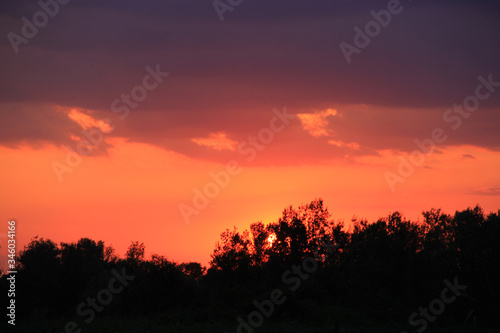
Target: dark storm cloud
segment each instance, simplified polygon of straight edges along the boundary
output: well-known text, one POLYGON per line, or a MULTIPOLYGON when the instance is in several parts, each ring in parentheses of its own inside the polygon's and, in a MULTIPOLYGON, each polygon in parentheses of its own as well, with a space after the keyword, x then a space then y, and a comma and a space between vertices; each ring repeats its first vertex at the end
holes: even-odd
POLYGON ((40 145, 43 143, 69 143, 69 137, 72 132, 76 133, 78 129, 78 125, 68 118, 64 113, 58 112, 50 107, 38 106, 36 110, 30 108, 26 108, 18 104, 9 105, 5 103, 0 110, 0 122, 1 126, 0 137, 0 141, 4 145, 14 147, 21 143, 27 143, 33 145, 40 145))
MULTIPOLYGON (((55 108, 51 105, 35 104, 37 105, 27 105, 15 103, 13 104, 0 104, 0 122, 2 130, 0 132, 0 141, 3 146, 14 148, 19 147, 24 144, 37 148, 42 148, 49 144, 65 147, 69 147, 75 151, 78 140, 88 141, 86 134, 96 130, 95 127, 84 128, 75 121, 68 117, 68 110, 62 110, 55 108)), ((104 141, 93 147, 93 155, 105 154, 111 145, 104 141)), ((83 110, 81 112, 89 114, 83 110)))
MULTIPOLYGON (((370 122, 352 107, 337 135, 375 149, 411 149, 413 139, 426 135, 442 122, 442 111, 474 92, 478 76, 492 74, 496 81, 500 81, 500 37, 499 4, 482 1, 402 1, 403 11, 392 17, 391 23, 347 64, 339 46, 341 42, 353 43, 355 25, 361 28, 372 19, 369 11, 387 9, 387 1, 244 1, 231 12, 226 12, 221 23, 211 1, 73 1, 59 7, 59 13, 15 54, 7 38, 3 37, 0 47, 1 62, 0 101, 4 103, 25 103, 31 106, 31 112, 42 113, 34 105, 41 103, 98 110, 98 116, 109 116, 111 102, 142 82, 146 66, 158 65, 172 74, 141 103, 132 116, 118 126, 116 132, 137 141, 153 143, 180 151, 192 149, 188 139, 223 130, 239 141, 265 124, 272 108, 286 105, 295 113, 337 106, 366 104, 378 108, 376 122, 370 122), (398 109, 422 109, 421 117, 398 109), (406 123, 406 117, 417 117, 417 121, 406 123)), ((499 91, 481 104, 482 113, 476 112, 448 143, 453 144, 469 143, 498 149, 499 139, 494 123, 498 123, 499 91)), ((2 2, 0 34, 6 36, 11 31, 20 34, 23 16, 30 18, 39 8, 36 1, 21 2, 11 0, 2 2)), ((49 135, 39 128, 21 133, 34 140, 65 140, 65 132, 49 135)), ((5 130, 10 120, 0 123, 3 143, 19 141, 22 136, 5 130)))

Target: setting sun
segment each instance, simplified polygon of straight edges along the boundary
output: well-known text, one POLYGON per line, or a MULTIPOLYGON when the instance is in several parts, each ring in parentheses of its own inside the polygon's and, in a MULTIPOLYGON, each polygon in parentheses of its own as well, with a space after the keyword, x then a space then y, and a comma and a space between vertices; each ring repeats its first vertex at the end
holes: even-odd
POLYGON ((277 238, 275 234, 271 234, 267 239, 269 246, 272 246, 276 239, 277 238))

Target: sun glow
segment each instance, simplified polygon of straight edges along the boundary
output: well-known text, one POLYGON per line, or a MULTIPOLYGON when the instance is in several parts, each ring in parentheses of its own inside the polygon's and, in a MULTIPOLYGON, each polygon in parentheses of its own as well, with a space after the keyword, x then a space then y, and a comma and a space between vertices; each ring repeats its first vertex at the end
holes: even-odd
POLYGON ((272 246, 277 237, 276 236, 275 234, 271 234, 267 239, 267 240, 269 244, 269 246, 272 246))

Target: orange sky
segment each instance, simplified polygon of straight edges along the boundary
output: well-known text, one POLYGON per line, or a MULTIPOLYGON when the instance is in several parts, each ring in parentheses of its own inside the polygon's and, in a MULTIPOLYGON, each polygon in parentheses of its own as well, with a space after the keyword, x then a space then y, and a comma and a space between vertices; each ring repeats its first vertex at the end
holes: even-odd
MULTIPOLYGON (((241 230, 249 227, 250 223, 257 221, 271 222, 279 217, 283 208, 291 204, 297 206, 321 196, 334 217, 349 222, 353 216, 374 220, 399 209, 410 219, 417 219, 422 210, 438 207, 450 213, 479 203, 487 212, 498 209, 498 189, 489 195, 486 189, 499 182, 500 153, 472 146, 440 147, 440 152, 427 155, 423 164, 392 192, 384 176, 386 171, 397 172, 399 157, 408 155, 387 150, 379 151, 379 156, 362 156, 293 165, 258 165, 259 151, 251 162, 245 162, 246 156, 234 151, 234 159, 239 163, 240 173, 229 177, 229 183, 197 214, 185 219, 179 209, 180 203, 193 207, 194 188, 204 191, 206 184, 213 182, 210 173, 219 173, 226 169, 226 164, 195 159, 145 143, 135 143, 103 133, 105 140, 112 146, 107 155, 81 156, 83 161, 70 172, 64 174, 60 183, 52 165, 55 160, 64 164, 68 150, 49 145, 33 148, 25 145, 15 148, 0 147, 2 162, 1 182, 5 190, 0 195, 0 219, 6 221, 13 218, 18 222, 18 243, 21 247, 36 235, 60 242, 75 241, 82 237, 89 237, 113 245, 121 256, 132 241, 138 240, 145 243, 148 254, 160 253, 175 261, 199 261, 206 265, 221 232, 235 225, 241 230)), ((327 120, 317 126, 328 129, 327 120)), ((299 130, 308 131, 308 126, 296 126, 299 130)), ((302 124, 297 117, 289 122, 302 124)), ((66 112, 74 118, 76 110, 66 112)), ((274 142, 269 142, 266 149, 272 146, 274 142)), ((217 152, 215 147, 205 147, 217 152)))
POLYGON ((373 12, 384 13, 388 1, 361 0, 357 1, 244 1, 221 17, 210 1, 95 1, 71 2, 61 7, 34 36, 23 37, 26 22, 43 10, 36 1, 5 0, 0 9, 0 85, 0 222, 0 244, 4 244, 8 219, 17 219, 19 250, 35 235, 59 242, 72 242, 84 236, 104 241, 123 256, 131 241, 145 242, 147 254, 158 253, 177 261, 197 261, 207 264, 221 232, 236 225, 241 231, 255 221, 274 222, 288 205, 298 206, 322 197, 334 218, 349 222, 354 215, 372 221, 398 210, 415 221, 422 211, 435 207, 450 213, 478 204, 488 212, 500 208, 500 24, 500 4, 489 1, 447 1, 425 0, 400 2, 403 10, 391 16, 390 22, 377 29, 373 12), (375 30, 364 37, 358 33, 375 25, 375 30), (346 44, 353 52, 346 60, 346 44), (198 198, 207 191, 209 199, 198 198))

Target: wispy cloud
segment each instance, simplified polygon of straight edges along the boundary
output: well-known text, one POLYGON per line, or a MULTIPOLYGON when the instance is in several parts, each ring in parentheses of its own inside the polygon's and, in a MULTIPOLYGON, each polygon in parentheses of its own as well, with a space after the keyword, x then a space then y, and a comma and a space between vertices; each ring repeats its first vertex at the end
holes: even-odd
POLYGON ((359 144, 355 142, 347 143, 340 140, 328 140, 328 144, 333 145, 339 147, 346 147, 353 150, 358 150, 360 149, 360 145, 359 144))
POLYGON ((474 194, 479 195, 483 195, 500 196, 500 187, 484 187, 476 189, 471 193, 474 194))
POLYGON ((234 151, 237 144, 237 142, 228 138, 224 132, 218 132, 214 133, 210 133, 208 138, 192 138, 191 141, 199 145, 211 148, 217 150, 227 150, 234 151))
POLYGON ((309 134, 315 137, 326 136, 330 134, 328 127, 329 124, 328 117, 337 115, 337 110, 332 109, 328 109, 320 112, 310 113, 305 113, 297 114, 297 117, 300 119, 303 129, 309 132, 309 134))
POLYGON ((69 118, 77 123, 84 129, 92 128, 96 128, 100 129, 103 133, 108 133, 112 131, 112 127, 107 123, 101 120, 96 120, 91 116, 77 109, 71 109, 68 115, 69 118))

